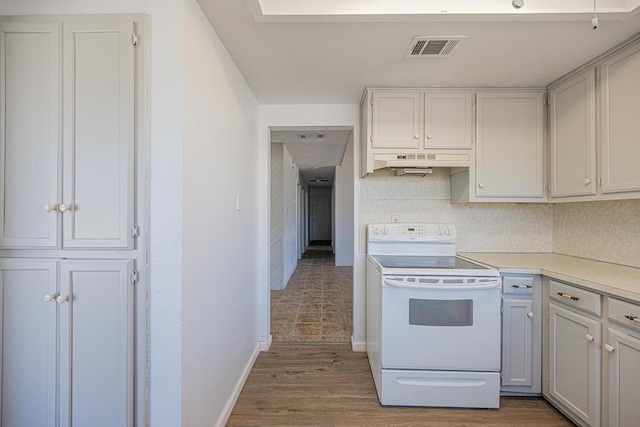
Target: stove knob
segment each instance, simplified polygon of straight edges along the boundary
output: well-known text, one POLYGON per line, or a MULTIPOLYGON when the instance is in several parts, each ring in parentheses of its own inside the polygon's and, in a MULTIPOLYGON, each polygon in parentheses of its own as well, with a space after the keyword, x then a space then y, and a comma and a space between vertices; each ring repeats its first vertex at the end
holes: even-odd
POLYGON ((445 231, 445 233, 447 236, 451 236, 452 234, 452 233, 451 229, 447 228, 445 231))
POLYGON ((378 235, 379 233, 379 232, 377 227, 373 227, 372 226, 371 231, 373 235, 378 235))
POLYGON ((388 233, 388 229, 385 227, 383 227, 381 232, 383 235, 387 235, 388 233))
POLYGON ((436 230, 436 235, 441 236, 443 234, 442 229, 440 229, 440 228, 436 230))

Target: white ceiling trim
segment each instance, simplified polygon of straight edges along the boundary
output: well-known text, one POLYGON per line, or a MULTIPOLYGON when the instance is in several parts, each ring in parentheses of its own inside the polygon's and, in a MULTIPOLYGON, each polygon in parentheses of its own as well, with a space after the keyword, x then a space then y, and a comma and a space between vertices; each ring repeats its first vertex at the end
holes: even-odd
MULTIPOLYGON (((518 9, 514 8, 509 0, 383 0, 376 1, 365 0, 246 0, 257 22, 394 22, 443 21, 447 22, 484 21, 529 21, 580 20, 593 14, 593 2, 586 0, 526 0, 524 6, 518 9)), ((640 0, 597 0, 597 13, 601 18, 624 19, 638 12, 640 8, 640 0)))

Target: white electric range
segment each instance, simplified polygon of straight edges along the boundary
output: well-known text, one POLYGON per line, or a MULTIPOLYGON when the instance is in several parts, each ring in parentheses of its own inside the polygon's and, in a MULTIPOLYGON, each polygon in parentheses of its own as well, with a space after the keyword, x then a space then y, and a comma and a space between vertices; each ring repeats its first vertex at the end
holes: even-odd
POLYGON ((500 303, 501 281, 497 270, 456 256, 456 230, 454 226, 443 224, 408 224, 391 223, 368 225, 367 268, 367 350, 379 400, 384 405, 487 408, 499 408, 500 364, 500 303))

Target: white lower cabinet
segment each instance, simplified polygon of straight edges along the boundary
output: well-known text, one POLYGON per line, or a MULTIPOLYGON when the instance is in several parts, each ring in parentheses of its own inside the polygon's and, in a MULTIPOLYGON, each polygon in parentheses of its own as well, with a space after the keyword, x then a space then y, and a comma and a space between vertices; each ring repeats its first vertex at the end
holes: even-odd
POLYGON ((640 394, 638 388, 640 381, 640 305, 634 304, 614 298, 607 298, 608 326, 603 347, 603 365, 606 370, 607 376, 606 386, 607 386, 604 423, 610 427, 634 427, 638 425, 640 418, 640 394))
POLYGON ((133 426, 133 328, 134 322, 133 287, 130 281, 134 260, 49 260, 1 259, 0 263, 1 319, 2 342, 1 413, 2 426, 133 426))
POLYGON ((604 347, 608 365, 608 427, 636 427, 640 421, 640 395, 637 390, 640 383, 640 340, 638 336, 634 337, 618 330, 609 328, 607 343, 604 347))
POLYGON ((600 357, 601 335, 601 323, 598 321, 550 302, 549 307, 549 331, 548 342, 549 360, 548 385, 550 398, 566 408, 586 426, 596 427, 600 426, 600 378, 601 374, 600 357))
POLYGON ((504 275, 503 280, 502 309, 502 347, 501 394, 540 394, 541 388, 541 276, 523 275, 504 275))

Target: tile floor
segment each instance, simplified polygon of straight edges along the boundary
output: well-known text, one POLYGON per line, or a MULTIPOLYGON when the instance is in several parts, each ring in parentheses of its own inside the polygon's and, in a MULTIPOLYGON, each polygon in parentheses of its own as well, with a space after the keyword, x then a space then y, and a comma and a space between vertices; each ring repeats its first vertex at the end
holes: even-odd
POLYGON ((299 262, 286 288, 278 291, 271 291, 271 332, 275 342, 350 342, 352 331, 352 267, 335 267, 333 253, 329 250, 308 249, 299 262))

